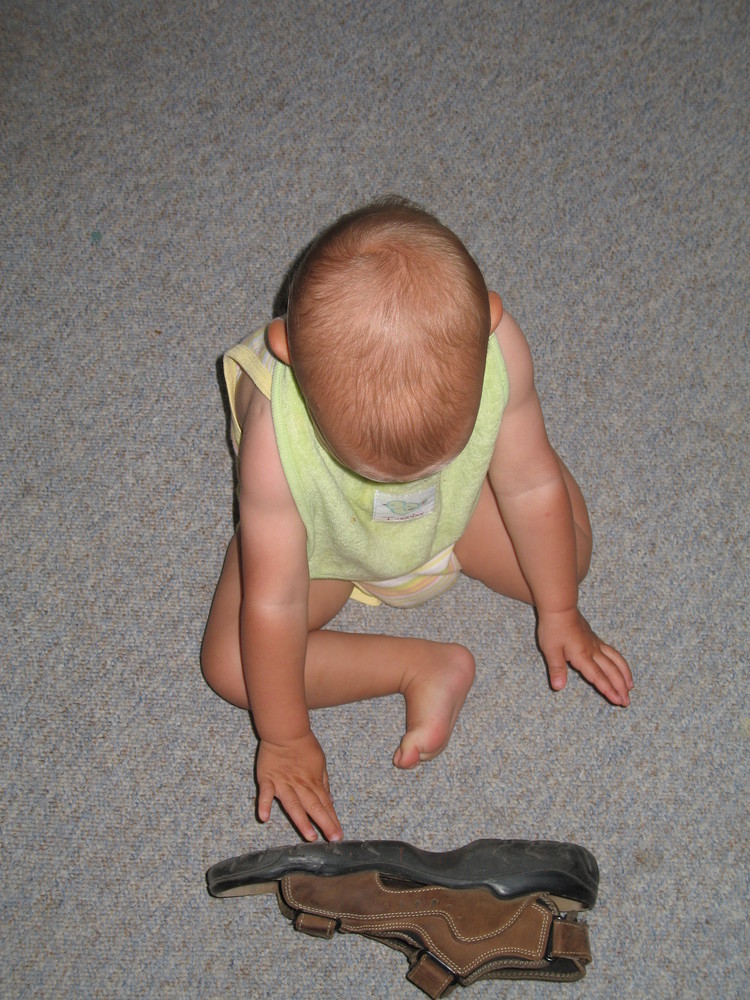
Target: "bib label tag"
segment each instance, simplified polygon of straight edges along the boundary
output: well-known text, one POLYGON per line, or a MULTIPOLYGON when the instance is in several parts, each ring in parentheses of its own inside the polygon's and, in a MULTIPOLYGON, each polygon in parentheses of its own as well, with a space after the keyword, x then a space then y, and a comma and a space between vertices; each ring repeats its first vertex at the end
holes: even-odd
POLYGON ((395 496, 379 490, 375 493, 373 505, 373 521, 384 522, 397 522, 414 520, 433 512, 435 506, 436 486, 432 487, 406 495, 395 496))

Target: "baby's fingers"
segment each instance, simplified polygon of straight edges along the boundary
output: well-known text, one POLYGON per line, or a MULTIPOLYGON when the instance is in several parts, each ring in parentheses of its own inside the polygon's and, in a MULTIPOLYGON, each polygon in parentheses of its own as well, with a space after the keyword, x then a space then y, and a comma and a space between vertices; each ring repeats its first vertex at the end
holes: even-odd
POLYGON ((260 784, 256 804, 259 822, 269 822, 273 800, 277 797, 282 807, 305 840, 314 842, 317 838, 317 834, 300 799, 291 787, 283 786, 277 790, 273 782, 265 781, 260 784))
POLYGON ((304 839, 311 842, 318 839, 316 826, 329 841, 342 840, 343 832, 334 808, 329 789, 327 773, 324 771, 321 781, 307 779, 281 778, 260 780, 257 802, 258 819, 262 822, 267 822, 270 817, 272 804, 275 797, 291 821, 304 839))
POLYGON ((627 680, 620 666, 610 654, 613 650, 607 653, 607 648, 603 646, 588 663, 581 666, 580 673, 595 686, 599 692, 613 704, 625 707, 629 705, 629 691, 632 686, 632 676, 627 680))
POLYGON ((343 832, 334 808, 331 797, 326 789, 316 789, 304 787, 298 791, 292 787, 287 794, 279 795, 279 801, 289 817, 305 839, 309 841, 317 840, 316 825, 328 841, 342 840, 343 832))
POLYGON ((563 657, 554 658, 550 656, 546 657, 550 685, 554 691, 561 691, 566 685, 567 681, 567 663, 563 657))
POLYGON ((606 644, 602 644, 602 651, 608 656, 618 669, 625 682, 628 691, 632 690, 634 686, 634 680, 629 665, 623 656, 614 648, 606 644))
POLYGON ((270 818, 272 804, 276 795, 273 783, 269 782, 261 782, 259 788, 258 795, 256 801, 256 808, 259 820, 263 823, 267 822, 270 818))

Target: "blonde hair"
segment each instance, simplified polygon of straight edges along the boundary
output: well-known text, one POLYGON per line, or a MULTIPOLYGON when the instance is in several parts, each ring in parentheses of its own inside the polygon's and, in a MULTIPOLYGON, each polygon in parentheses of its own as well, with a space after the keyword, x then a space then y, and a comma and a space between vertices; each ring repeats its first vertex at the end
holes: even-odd
POLYGON ((310 411, 326 440, 342 461, 354 455, 370 469, 419 473, 454 457, 470 436, 479 406, 490 326, 488 293, 480 270, 459 239, 430 214, 402 199, 388 198, 344 216, 316 239, 292 279, 287 320, 291 362, 310 411))

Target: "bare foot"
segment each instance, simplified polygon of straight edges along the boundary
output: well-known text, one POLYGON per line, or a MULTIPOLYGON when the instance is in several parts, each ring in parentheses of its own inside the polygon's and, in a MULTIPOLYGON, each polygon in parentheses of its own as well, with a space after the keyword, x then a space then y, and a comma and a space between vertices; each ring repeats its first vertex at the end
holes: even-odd
POLYGON ((474 680, 475 666, 473 655, 464 647, 456 644, 439 645, 440 656, 415 665, 405 676, 401 691, 406 701, 406 732, 393 758, 394 765, 403 769, 409 769, 438 755, 448 743, 459 713, 474 680))

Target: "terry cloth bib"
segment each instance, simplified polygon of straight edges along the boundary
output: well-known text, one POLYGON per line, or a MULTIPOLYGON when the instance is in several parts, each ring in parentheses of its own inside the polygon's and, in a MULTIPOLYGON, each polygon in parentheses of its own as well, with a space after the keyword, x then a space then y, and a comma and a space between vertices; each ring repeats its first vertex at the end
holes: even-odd
POLYGON ((307 554, 311 578, 369 581, 387 580, 412 572, 460 539, 475 508, 489 465, 508 393, 506 368, 496 338, 490 335, 481 402, 474 430, 465 448, 448 466, 422 479, 407 483, 374 483, 343 467, 321 444, 291 368, 277 361, 265 346, 265 331, 261 329, 224 355, 224 370, 232 414, 232 434, 238 446, 241 433, 233 404, 239 370, 245 371, 264 395, 270 398, 276 439, 284 472, 307 534, 307 554))

